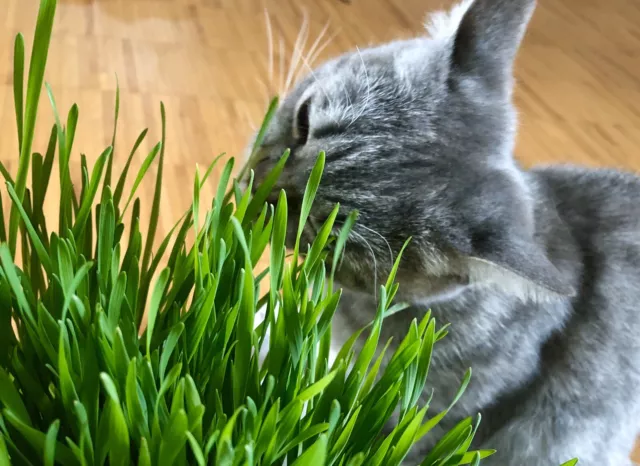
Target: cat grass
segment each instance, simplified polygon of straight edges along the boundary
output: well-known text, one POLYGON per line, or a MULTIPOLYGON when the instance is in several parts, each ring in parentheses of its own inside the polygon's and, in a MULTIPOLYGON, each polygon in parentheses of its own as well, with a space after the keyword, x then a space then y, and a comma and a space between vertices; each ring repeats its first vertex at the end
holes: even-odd
MULTIPOLYGON (((154 243, 161 208, 166 116, 161 104, 162 137, 131 178, 132 161, 147 133, 142 131, 120 172, 114 171, 113 161, 119 108, 119 92, 115 100, 113 140, 92 166, 72 152, 79 110, 74 104, 63 120, 44 78, 57 0, 41 0, 28 71, 25 66, 25 42, 21 34, 15 39, 13 84, 20 155, 17 173, 11 174, 0 164, 6 185, 0 209, 0 465, 346 465, 399 466, 409 449, 444 419, 448 409, 431 417, 419 399, 425 388, 432 351, 446 333, 429 314, 414 323, 384 370, 379 369, 389 343, 378 341, 385 314, 400 308, 392 304, 399 286, 393 281, 400 256, 386 284, 380 287, 376 318, 365 331, 368 337, 360 354, 353 349, 358 333, 345 343, 333 363, 328 364, 332 317, 342 294, 331 282, 356 214, 352 215, 337 237, 332 236, 337 207, 307 250, 301 252, 299 234, 291 261, 284 246, 287 216, 286 193, 281 191, 277 207, 265 203, 287 159, 286 154, 258 191, 241 190, 233 175, 234 159, 225 163, 213 201, 201 199, 201 189, 216 162, 193 178, 193 203, 162 241, 154 243), (39 98, 46 88, 56 120, 42 154, 32 151, 39 98), (152 164, 157 166, 149 224, 141 225, 142 202, 135 194, 152 164), (61 169, 58 218, 43 214, 54 163, 61 169), (400 421, 392 430, 383 428, 394 411, 400 410, 400 421), (255 265, 268 252, 268 269, 254 274, 255 265), (80 171, 82 182, 78 190, 70 183, 72 170, 80 171), (255 311, 266 308, 266 319, 258 324, 255 311), (268 281, 268 293, 259 295, 261 282, 268 281), (266 360, 257 358, 264 344, 266 360)), ((469 450, 480 418, 460 421, 426 456, 422 465, 478 464, 493 452, 469 450)), ((326 160, 319 154, 304 196, 299 232, 305 224, 326 160)), ((471 376, 470 370, 451 396, 452 406, 462 396, 471 376)), ((259 161, 255 151, 237 178, 251 178, 251 167, 259 161)), ((257 139, 257 145, 278 102, 274 100, 257 139)))

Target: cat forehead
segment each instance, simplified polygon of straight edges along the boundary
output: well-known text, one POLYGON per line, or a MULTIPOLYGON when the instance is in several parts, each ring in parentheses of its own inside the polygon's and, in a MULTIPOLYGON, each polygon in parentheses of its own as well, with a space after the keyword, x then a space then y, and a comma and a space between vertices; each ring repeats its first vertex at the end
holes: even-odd
POLYGON ((352 113, 362 115, 391 105, 395 107, 408 107, 412 102, 417 103, 426 95, 439 90, 438 86, 448 63, 441 44, 429 38, 417 38, 407 40, 397 41, 379 46, 358 50, 325 63, 312 72, 302 84, 300 92, 293 92, 289 107, 294 113, 301 103, 311 99, 316 105, 311 110, 317 118, 326 117, 337 121, 353 117, 352 113))
MULTIPOLYGON (((323 93, 344 93, 349 81, 376 80, 377 84, 384 84, 384 78, 388 79, 390 83, 394 80, 402 82, 410 87, 418 79, 426 80, 437 76, 430 76, 432 70, 438 73, 448 60, 448 52, 464 15, 474 0, 464 0, 454 5, 450 10, 429 13, 425 21, 425 27, 427 34, 417 38, 393 41, 389 43, 354 51, 341 57, 328 61, 311 74, 313 84, 307 87, 303 97, 307 97, 319 88, 322 80, 324 86, 323 93)), ((377 90, 381 90, 383 86, 378 85, 377 90)))

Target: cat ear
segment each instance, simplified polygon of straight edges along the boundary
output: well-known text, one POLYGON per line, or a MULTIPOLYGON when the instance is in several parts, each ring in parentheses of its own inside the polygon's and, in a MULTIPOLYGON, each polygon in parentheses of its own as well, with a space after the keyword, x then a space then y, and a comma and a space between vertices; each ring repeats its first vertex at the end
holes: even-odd
POLYGON ((575 291, 562 274, 548 258, 543 249, 534 242, 533 238, 524 239, 518 236, 512 236, 500 237, 493 236, 484 238, 479 242, 475 242, 473 249, 467 256, 467 263, 470 283, 484 283, 496 285, 510 293, 530 297, 539 298, 551 295, 568 297, 575 295, 575 291))
POLYGON ((514 59, 535 6, 536 0, 474 0, 465 4, 467 8, 461 19, 454 38, 452 56, 452 63, 454 72, 470 75, 483 79, 487 85, 504 87, 505 84, 510 82, 514 59))

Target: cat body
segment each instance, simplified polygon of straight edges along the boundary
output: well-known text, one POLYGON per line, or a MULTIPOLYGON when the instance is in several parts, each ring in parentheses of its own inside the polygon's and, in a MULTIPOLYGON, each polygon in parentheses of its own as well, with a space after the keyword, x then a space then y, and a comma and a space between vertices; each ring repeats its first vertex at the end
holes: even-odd
MULTIPOLYGON (((447 407, 468 367, 474 370, 468 390, 444 421, 440 434, 465 417, 483 414, 475 447, 498 450, 482 464, 501 466, 554 466, 577 456, 583 466, 625 466, 640 420, 640 178, 622 172, 551 166, 525 172, 513 158, 517 119, 512 103, 512 69, 515 55, 535 6, 535 0, 474 0, 433 16, 428 36, 356 51, 325 63, 298 84, 282 102, 268 128, 260 150, 265 160, 255 169, 258 183, 287 147, 293 151, 278 186, 287 190, 290 210, 289 237, 294 237, 302 192, 319 150, 327 151, 326 166, 305 233, 310 239, 338 201, 341 206, 339 220, 355 208, 360 213, 336 278, 345 288, 345 297, 335 317, 333 336, 338 345, 374 318, 376 287, 387 277, 394 259, 408 237, 412 238, 398 269, 399 300, 410 302, 411 308, 384 320, 382 342, 393 336, 396 344, 405 336, 411 322, 430 309, 439 323, 453 323, 448 336, 436 344, 429 381, 435 393, 430 409, 434 414, 447 407)), ((439 435, 428 435, 405 461, 416 465, 439 435)))
MULTIPOLYGON (((536 236, 554 255, 558 268, 580 291, 572 298, 545 299, 541 303, 522 299, 497 287, 468 287, 452 299, 440 299, 391 316, 385 320, 380 340, 402 341, 414 317, 419 320, 429 308, 438 322, 452 322, 449 335, 436 344, 425 397, 433 393, 429 412, 431 416, 447 408, 466 370, 472 367, 473 377, 464 395, 436 431, 413 451, 405 464, 416 464, 441 436, 462 419, 480 412, 483 417, 476 438, 476 448, 497 449, 495 456, 484 461, 487 465, 558 465, 574 457, 580 457, 580 464, 612 466, 630 464, 629 453, 640 423, 638 388, 640 381, 638 362, 640 358, 640 315, 636 304, 640 298, 640 208, 634 200, 640 198, 640 181, 634 176, 613 171, 595 171, 566 167, 550 167, 527 173, 528 182, 537 187, 539 230, 536 236)), ((367 294, 346 292, 334 321, 334 338, 340 343, 372 319, 363 309, 375 309, 374 299, 367 294)))

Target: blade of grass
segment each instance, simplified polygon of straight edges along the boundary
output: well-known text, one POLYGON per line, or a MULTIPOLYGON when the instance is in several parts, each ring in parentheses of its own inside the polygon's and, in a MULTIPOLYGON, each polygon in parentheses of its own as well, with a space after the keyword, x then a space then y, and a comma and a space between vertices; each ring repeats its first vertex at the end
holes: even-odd
POLYGON ((136 140, 130 153, 123 169, 118 180, 114 194, 114 205, 119 208, 120 201, 124 190, 124 187, 129 169, 134 156, 137 150, 145 138, 147 133, 148 133, 148 129, 144 129, 140 134, 136 140))
MULTIPOLYGON (((60 189, 59 235, 62 236, 66 231, 71 221, 72 209, 74 205, 75 196, 72 189, 69 169, 67 143, 67 136, 61 121, 55 98, 51 88, 48 84, 45 84, 50 103, 53 111, 57 136, 59 151, 59 167, 60 189)), ((71 115, 71 111, 68 118, 69 120, 71 115)))
MULTIPOLYGON (((98 230, 97 247, 98 284, 101 292, 106 293, 109 285, 110 273, 114 248, 115 226, 115 214, 109 190, 106 190, 106 197, 101 201, 97 230, 98 230)), ((97 191, 97 182, 95 188, 97 191)))
POLYGON ((44 206, 44 202, 51 178, 51 174, 53 165, 57 141, 57 131, 54 124, 51 130, 48 144, 41 171, 41 175, 38 180, 33 180, 33 189, 34 193, 33 206, 33 220, 40 228, 46 245, 48 243, 46 223, 43 212, 44 206))
POLYGON ((561 466, 574 466, 579 465, 579 462, 577 458, 576 458, 562 464, 561 466))
POLYGON ((325 162, 325 152, 320 152, 312 169, 305 190, 303 197, 294 250, 292 263, 296 264, 298 259, 301 236, 311 210, 312 205, 319 186, 325 162))
MULTIPOLYGON (((41 458, 43 457, 47 440, 47 438, 45 434, 22 422, 10 411, 4 411, 3 414, 6 419, 11 423, 38 453, 41 458)), ((59 443, 56 446, 56 459, 62 464, 76 464, 75 457, 69 448, 59 443)))
POLYGON ((5 225, 4 209, 3 204, 2 197, 0 194, 0 242, 6 242, 7 238, 6 234, 5 225))
MULTIPOLYGON (((75 214, 77 214, 79 207, 75 191, 71 180, 70 165, 69 163, 75 136, 79 114, 79 107, 74 103, 69 112, 67 118, 67 123, 64 131, 65 135, 65 152, 64 157, 66 169, 64 175, 71 194, 72 206, 75 214)), ((70 217, 68 221, 72 221, 70 217)))
POLYGON ((169 268, 164 268, 157 281, 151 297, 146 334, 146 348, 147 356, 150 356, 151 348, 151 342, 156 321, 168 280, 169 274, 169 268))
POLYGON ((358 217, 358 212, 354 210, 349 214, 342 227, 334 247, 329 284, 329 292, 331 292, 333 288, 333 284, 336 270, 346 244, 349 235, 358 217))
POLYGON ((100 182, 105 163, 112 153, 112 148, 108 147, 98 158, 92 171, 91 178, 87 192, 82 201, 73 230, 74 237, 78 237, 84 228, 87 219, 91 213, 91 210, 100 182))
POLYGON ((17 208, 28 232, 32 244, 40 260, 48 275, 52 272, 51 260, 49 255, 23 207, 20 203, 18 196, 13 187, 7 182, 7 188, 10 196, 13 201, 13 205, 17 208))
POLYGON ((0 246, 0 260, 5 276, 11 287, 24 317, 28 320, 30 325, 35 329, 37 326, 32 311, 17 273, 9 247, 8 243, 2 243, 0 246))
POLYGON ((213 169, 217 164, 219 161, 226 153, 222 153, 215 157, 214 159, 209 165, 206 171, 202 177, 200 181, 200 188, 202 188, 204 184, 210 175, 213 169))
POLYGON ((25 50, 24 37, 20 33, 16 35, 14 46, 14 71, 13 75, 14 91, 14 102, 18 135, 19 149, 21 149, 23 140, 24 106, 24 72, 25 50))
POLYGON ((6 181, 10 182, 11 184, 15 184, 15 183, 11 175, 2 162, 0 160, 0 172, 6 181))
POLYGON ((4 368, 0 367, 0 400, 5 408, 13 412, 17 419, 27 425, 31 425, 31 420, 26 407, 22 399, 18 390, 11 379, 10 375, 4 368))
POLYGON ((290 155, 290 151, 286 150, 278 162, 261 183, 253 196, 245 213, 244 219, 244 223, 253 221, 263 207, 268 197, 281 174, 290 155))
POLYGON ((10 466, 11 464, 11 458, 8 451, 3 435, 0 435, 0 465, 5 466, 10 466))
MULTIPOLYGON (((34 36, 28 76, 25 112, 23 126, 23 138, 20 153, 19 163, 15 186, 18 199, 22 202, 26 188, 27 176, 29 171, 31 151, 34 135, 40 95, 41 93, 55 13, 57 0, 41 0, 34 36)), ((9 238, 9 248, 12 257, 15 256, 19 223, 20 219, 16 206, 10 213, 9 238)))
POLYGON ((472 373, 470 368, 466 373, 464 378, 459 388, 452 401, 447 408, 428 420, 418 431, 416 437, 416 441, 420 439, 425 435, 439 423, 450 410, 459 400, 463 394, 467 387, 470 381, 472 373))
POLYGON ((91 173, 91 180, 86 194, 82 200, 75 225, 73 227, 73 233, 75 237, 78 237, 82 231, 88 218, 91 213, 91 208, 95 199, 102 176, 102 171, 107 160, 111 158, 112 148, 108 146, 102 153, 96 162, 91 173))
MULTIPOLYGON (((116 81, 116 95, 115 99, 114 120, 113 130, 111 144, 112 152, 115 152, 115 148, 120 106, 120 91, 117 73, 115 77, 116 81)), ((102 197, 105 193, 107 188, 111 186, 111 181, 113 165, 113 158, 110 158, 107 163, 107 165, 104 179, 102 197)))
MULTIPOLYGON (((121 213, 119 222, 121 222, 140 184, 144 178, 151 164, 155 159, 157 155, 161 149, 161 143, 157 143, 151 151, 147 156, 143 162, 140 168, 136 177, 133 185, 131 189, 130 194, 121 213)), ((118 205, 115 202, 114 200, 114 205, 118 205)))
POLYGON ((153 246, 159 218, 163 175, 166 135, 166 116, 164 103, 161 103, 161 121, 162 129, 161 146, 155 187, 152 207, 143 256, 142 265, 143 274, 147 272, 153 249, 153 246))
POLYGON ((55 461, 56 443, 57 436, 59 429, 61 421, 57 420, 51 424, 48 430, 46 435, 43 455, 44 465, 47 466, 54 466, 55 461))
POLYGON ((322 434, 314 444, 308 449, 294 462, 292 466, 324 466, 326 461, 327 453, 327 438, 325 434, 322 434))
POLYGON ((238 181, 243 181, 249 171, 253 169, 260 161, 260 149, 267 131, 269 124, 278 108, 279 101, 278 97, 274 97, 270 103, 253 145, 251 153, 247 161, 240 171, 237 177, 238 181))

